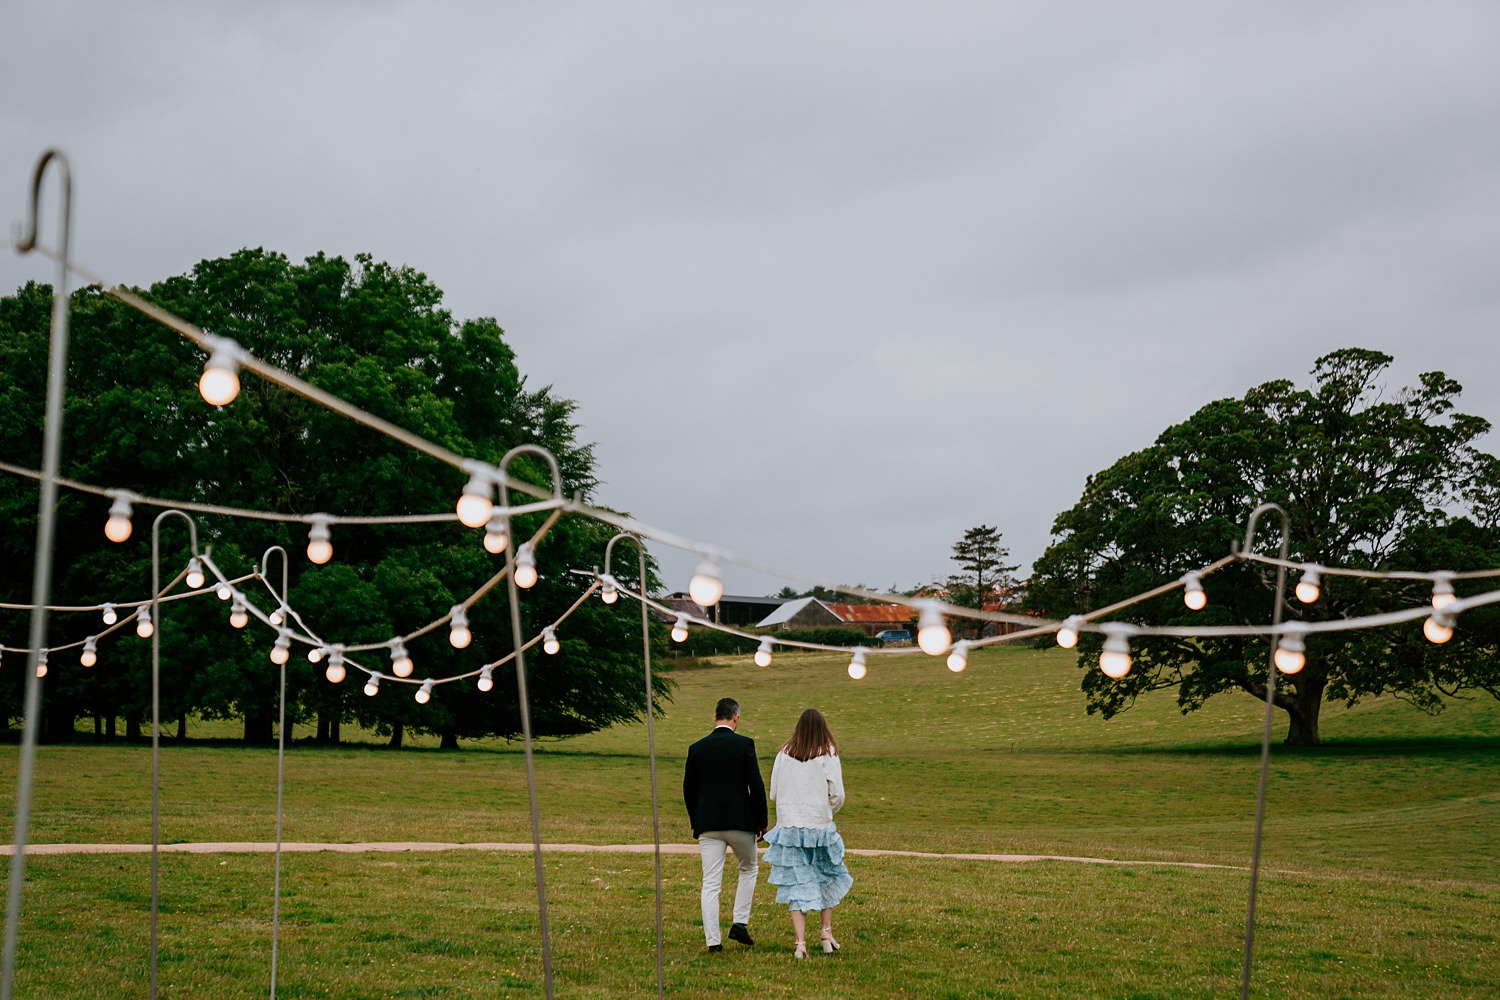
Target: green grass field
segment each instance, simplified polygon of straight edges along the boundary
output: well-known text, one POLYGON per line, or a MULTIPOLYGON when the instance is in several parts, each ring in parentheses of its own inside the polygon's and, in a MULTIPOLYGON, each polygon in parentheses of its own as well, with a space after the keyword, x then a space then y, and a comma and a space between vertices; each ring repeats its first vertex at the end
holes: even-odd
MULTIPOLYGON (((666 986, 674 997, 756 994, 840 997, 1219 997, 1237 994, 1259 755, 1260 703, 1227 695, 1185 718, 1162 692, 1110 722, 1085 715, 1071 656, 1055 650, 985 650, 958 676, 928 658, 875 658, 866 681, 848 681, 842 657, 781 655, 769 670, 740 659, 676 672, 677 697, 656 725, 663 840, 689 841, 679 790, 684 748, 709 728, 714 700, 728 694, 744 704, 742 731, 759 741, 764 770, 803 707, 822 708, 841 741, 850 801, 838 820, 850 848, 1081 856, 1138 862, 1121 866, 1052 861, 1005 863, 905 857, 850 858, 857 885, 835 915, 843 952, 792 965, 790 921, 763 884, 752 923, 758 946, 705 955, 698 920, 696 857, 665 858, 666 986), (1193 869, 1145 862, 1196 862, 1229 867, 1193 869)), ((1500 997, 1500 832, 1500 705, 1485 696, 1430 718, 1391 698, 1325 712, 1323 749, 1273 752, 1260 895, 1254 995, 1266 997, 1500 997)), ((358 855, 300 854, 284 858, 278 997, 541 996, 541 964, 532 862, 528 854, 452 853, 358 855)), ((290 841, 529 841, 523 758, 518 745, 480 744, 455 753, 418 746, 395 752, 375 744, 289 750, 284 837, 290 841)), ((17 996, 62 997, 145 995, 149 925, 149 858, 135 854, 29 858, 17 996)), ((268 993, 272 859, 268 855, 162 855, 161 996, 252 997, 268 993)), ((546 860, 558 996, 654 996, 653 872, 650 854, 556 854, 546 860)), ((650 843, 650 778, 644 724, 537 747, 543 838, 551 842, 650 843)), ((148 842, 150 747, 80 745, 41 748, 31 831, 33 842, 148 842)), ((191 741, 163 741, 162 837, 165 842, 274 839, 275 752, 191 741)), ((12 796, 16 749, 0 749, 0 791, 12 796)), ((193 739, 232 735, 206 723, 189 729, 193 739)))

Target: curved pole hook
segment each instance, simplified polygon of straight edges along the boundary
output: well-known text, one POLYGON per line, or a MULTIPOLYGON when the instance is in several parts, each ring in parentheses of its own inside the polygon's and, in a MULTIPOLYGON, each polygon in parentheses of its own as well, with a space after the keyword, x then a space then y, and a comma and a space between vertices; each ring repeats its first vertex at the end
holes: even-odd
MULTIPOLYGON (((612 551, 616 542, 622 539, 628 539, 634 542, 639 552, 644 553, 644 545, 639 536, 631 532, 619 532, 607 542, 604 558, 603 576, 611 576, 611 567, 612 551)), ((641 586, 644 594, 644 579, 641 586)))
POLYGON ((562 500, 562 487, 560 469, 556 459, 550 451, 538 445, 532 444, 524 444, 515 447, 506 452, 497 467, 500 473, 499 482, 501 505, 508 508, 507 470, 510 463, 522 453, 536 454, 545 459, 551 471, 553 499, 562 500))
POLYGON ((267 574, 269 559, 273 552, 281 554, 283 566, 281 592, 277 595, 279 603, 286 603, 288 586, 288 573, 289 557, 285 549, 279 545, 272 545, 265 550, 262 557, 260 568, 260 575, 264 581, 267 574))
POLYGON ((24 230, 18 230, 15 237, 16 252, 23 254, 31 252, 37 245, 40 210, 41 188, 47 166, 55 160, 61 173, 62 193, 60 226, 61 237, 58 249, 66 267, 69 253, 69 236, 71 225, 71 170, 66 156, 57 149, 48 149, 41 156, 34 170, 31 187, 27 222, 24 230))
POLYGON ((1260 517, 1267 512, 1274 511, 1279 515, 1282 527, 1280 557, 1284 560, 1288 559, 1290 531, 1289 518, 1284 509, 1274 503, 1267 502, 1256 507, 1248 519, 1245 537, 1242 547, 1235 549, 1235 554, 1243 554, 1252 551, 1254 537, 1260 517))

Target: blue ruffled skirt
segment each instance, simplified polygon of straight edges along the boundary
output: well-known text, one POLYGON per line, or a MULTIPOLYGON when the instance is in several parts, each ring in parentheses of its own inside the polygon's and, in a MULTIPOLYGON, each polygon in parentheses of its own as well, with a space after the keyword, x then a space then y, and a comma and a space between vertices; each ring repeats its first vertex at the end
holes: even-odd
POLYGON ((825 827, 815 828, 777 826, 765 834, 768 845, 763 858, 772 866, 768 881, 778 886, 776 902, 803 913, 835 907, 854 883, 844 863, 845 844, 833 823, 825 827))

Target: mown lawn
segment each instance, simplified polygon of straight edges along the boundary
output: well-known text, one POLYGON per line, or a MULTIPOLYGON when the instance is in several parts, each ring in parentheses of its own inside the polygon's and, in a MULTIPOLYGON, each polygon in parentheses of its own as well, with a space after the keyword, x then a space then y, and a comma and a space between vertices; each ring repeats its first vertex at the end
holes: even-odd
MULTIPOLYGON (((1021 648, 980 653, 960 676, 927 659, 875 658, 865 682, 848 681, 841 657, 780 655, 769 670, 738 660, 674 673, 680 688, 656 726, 664 840, 689 841, 678 792, 684 748, 709 727, 714 700, 727 693, 744 703, 743 732, 758 739, 764 768, 803 707, 821 707, 842 743, 850 801, 839 821, 850 847, 965 853, 1025 853, 1219 864, 1227 868, 983 862, 896 857, 851 859, 857 885, 837 916, 844 952, 792 968, 789 923, 764 886, 755 913, 758 947, 704 955, 698 922, 696 858, 666 857, 667 990, 685 997, 753 993, 823 996, 1042 997, 1214 997, 1237 994, 1262 706, 1227 696, 1184 718, 1168 695, 1154 695, 1111 722, 1086 715, 1069 655, 1021 648)), ((1391 699, 1325 712, 1323 749, 1273 753, 1259 910, 1255 996, 1483 998, 1500 995, 1500 953, 1493 928, 1500 909, 1500 706, 1486 696, 1431 718, 1391 699)), ((458 853, 287 856, 284 860, 279 997, 539 996, 542 973, 530 855, 458 853)), ((374 743, 329 749, 299 743, 287 754, 286 840, 529 841, 521 749, 502 743, 393 751, 374 743)), ((30 857, 17 996, 52 997, 144 995, 149 924, 148 859, 144 856, 30 857)), ((264 996, 269 985, 271 857, 259 855, 163 856, 162 996, 264 996)), ((645 996, 655 994, 652 867, 649 855, 550 855, 547 864, 558 996, 645 996)), ((545 840, 604 844, 650 842, 650 783, 644 724, 539 746, 537 760, 545 840)), ((149 746, 43 746, 31 829, 36 842, 142 842, 150 840, 149 746)), ((162 832, 164 841, 270 840, 274 837, 275 752, 191 740, 163 746, 162 832)), ((15 747, 0 749, 0 794, 13 795, 15 747)), ((227 736, 226 727, 198 724, 190 738, 227 736)))

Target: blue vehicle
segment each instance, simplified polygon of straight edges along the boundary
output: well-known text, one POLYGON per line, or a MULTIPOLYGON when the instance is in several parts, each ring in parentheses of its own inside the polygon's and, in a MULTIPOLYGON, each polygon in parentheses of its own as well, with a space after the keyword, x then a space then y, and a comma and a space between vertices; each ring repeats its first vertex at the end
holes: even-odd
POLYGON ((876 638, 880 639, 886 642, 909 641, 913 635, 909 630, 901 629, 886 629, 876 634, 876 638))

